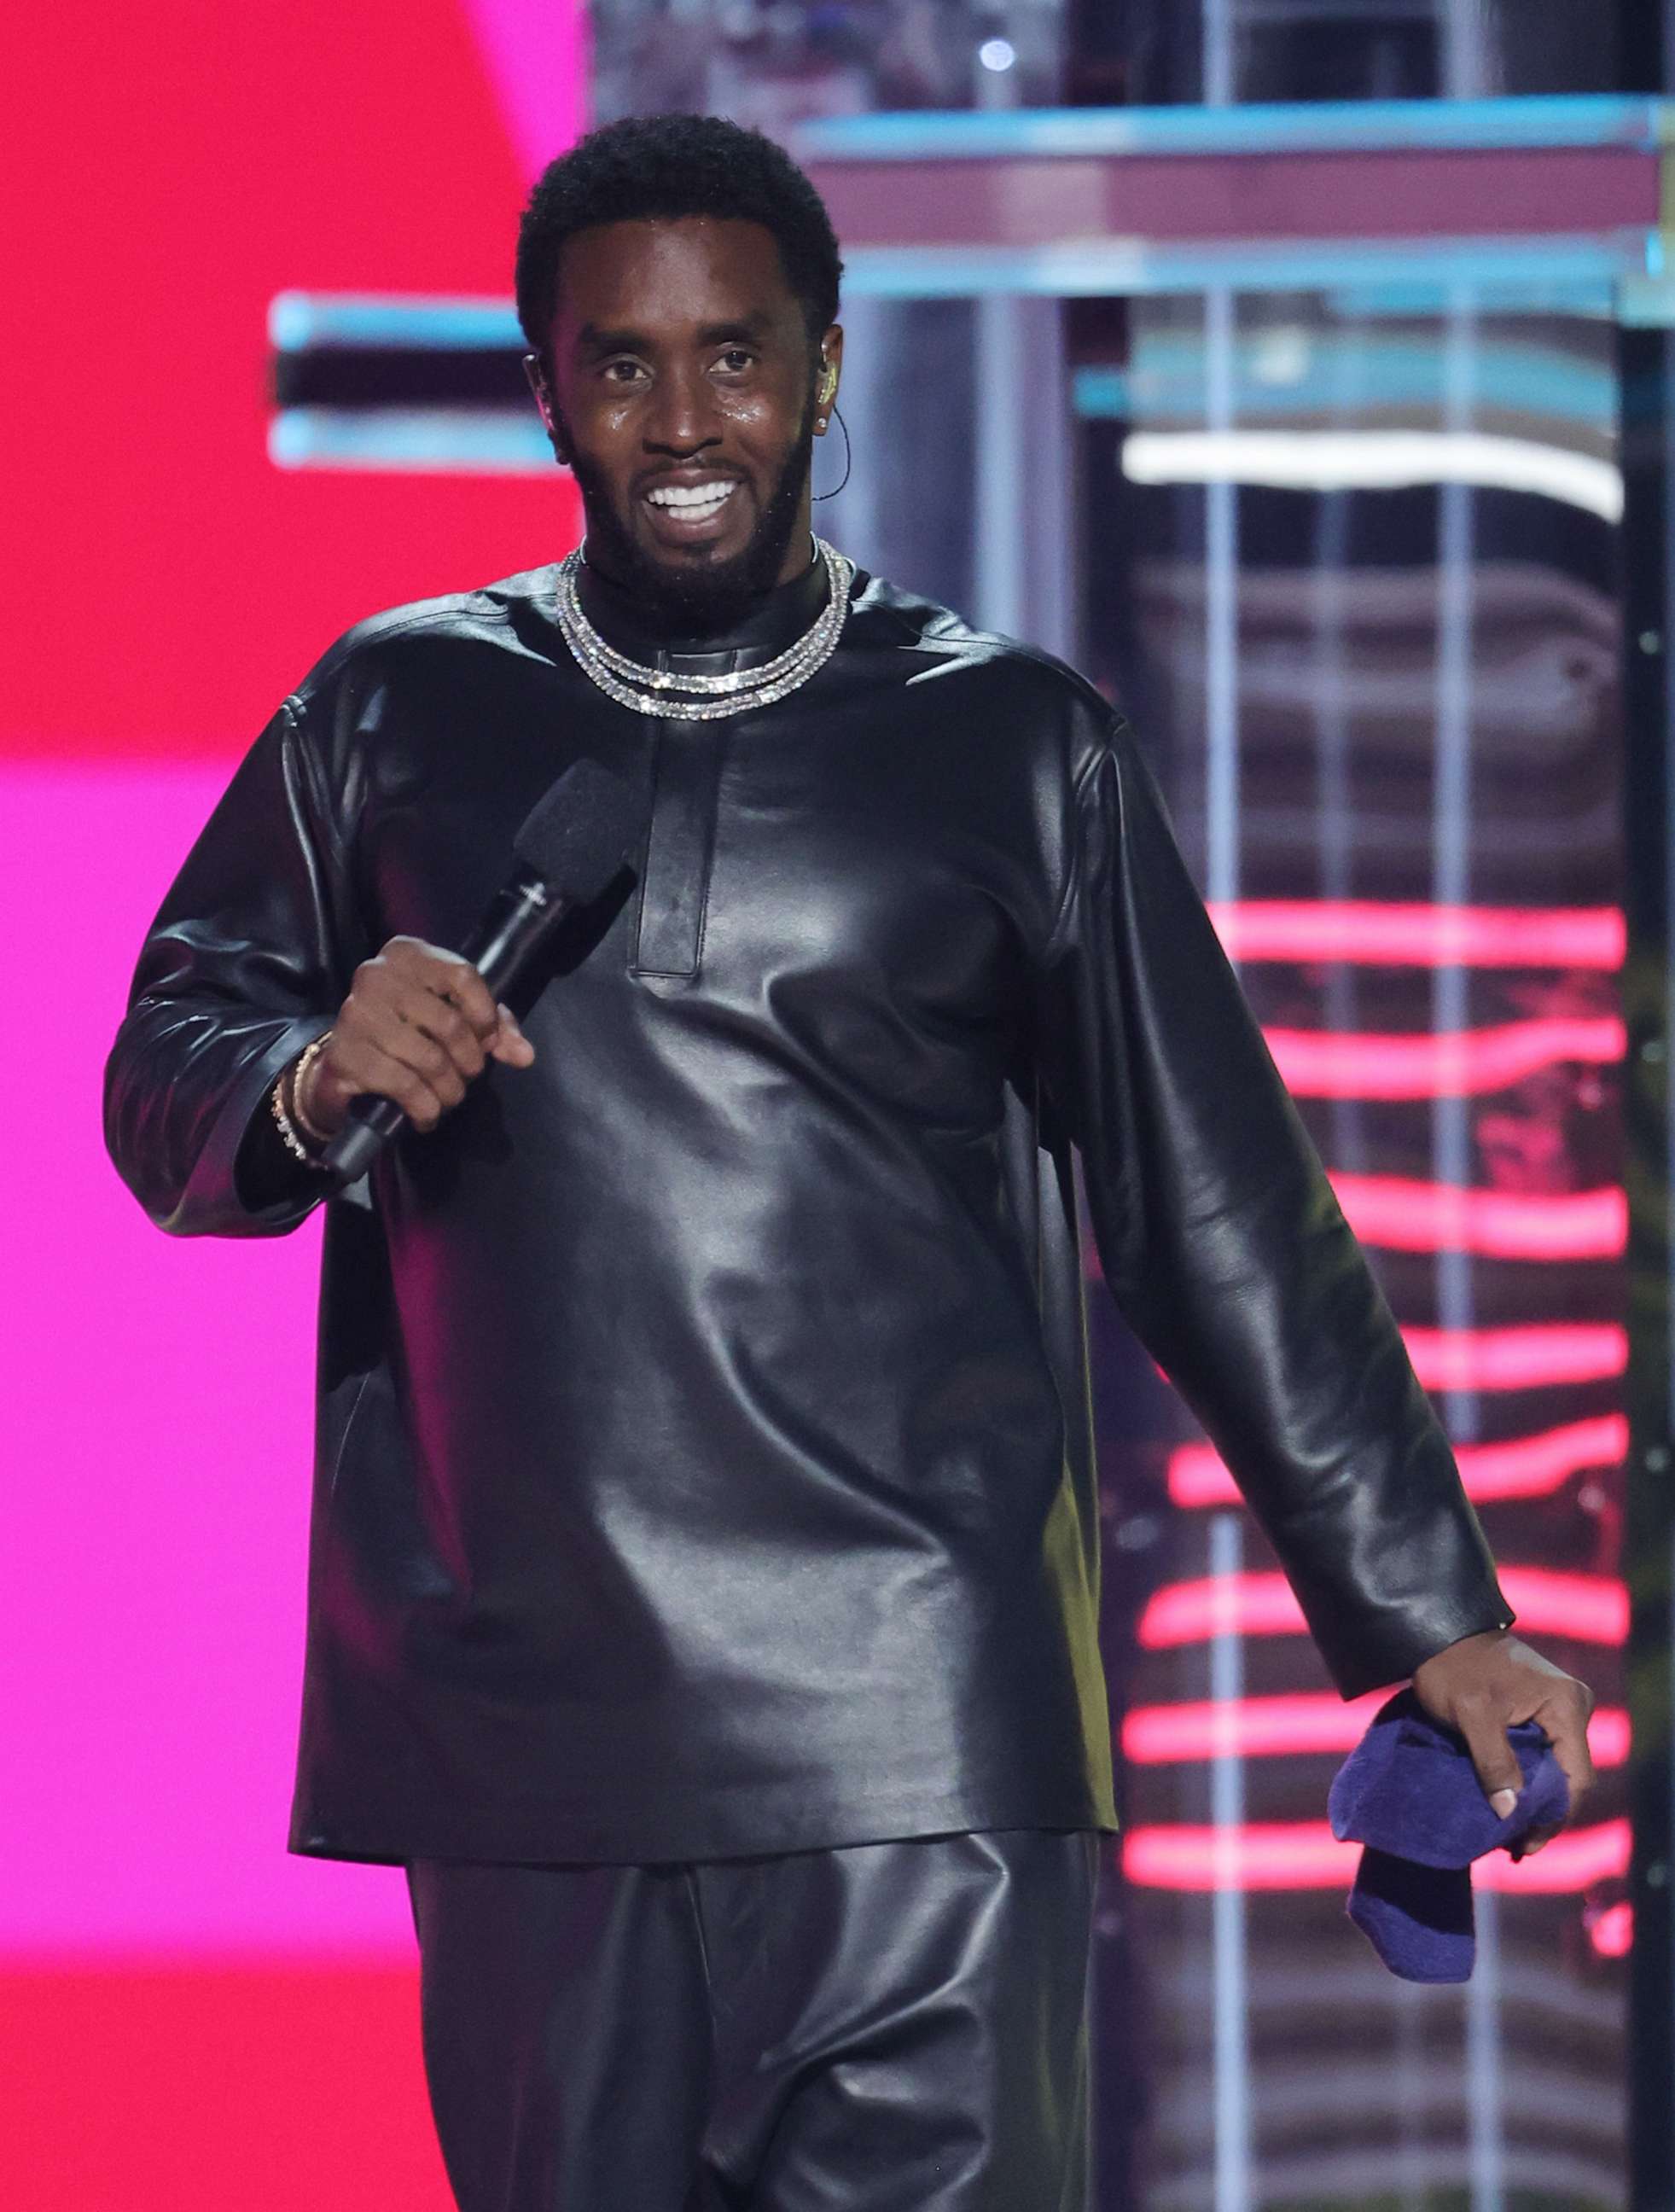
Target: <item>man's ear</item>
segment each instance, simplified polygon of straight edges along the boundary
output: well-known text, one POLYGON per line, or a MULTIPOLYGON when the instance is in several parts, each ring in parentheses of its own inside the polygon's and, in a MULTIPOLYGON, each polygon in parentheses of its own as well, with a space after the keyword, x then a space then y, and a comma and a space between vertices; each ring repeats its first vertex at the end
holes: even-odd
POLYGON ((819 343, 815 393, 816 411, 815 428, 818 434, 824 434, 835 401, 841 374, 843 349, 843 332, 841 326, 834 324, 824 332, 819 343))
POLYGON ((539 355, 528 351, 522 357, 522 365, 555 457, 561 465, 568 465, 570 457, 560 416, 539 355))

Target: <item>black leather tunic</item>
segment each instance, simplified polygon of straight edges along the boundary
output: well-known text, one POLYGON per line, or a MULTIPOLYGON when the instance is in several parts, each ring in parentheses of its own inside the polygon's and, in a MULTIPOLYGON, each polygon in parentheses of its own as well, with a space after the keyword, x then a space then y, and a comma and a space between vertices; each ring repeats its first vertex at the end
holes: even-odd
MULTIPOLYGON (((1110 1741, 1095 1644, 1096 1520, 1070 1159, 1081 1148, 1105 1277, 1141 1336, 1200 1414, 1271 1534, 1344 1692, 1399 1678, 1448 1641, 1510 1619, 1446 1444, 1211 930, 1124 722, 1063 665, 868 578, 826 669, 780 705, 711 724, 657 723, 611 704, 569 659, 543 570, 370 620, 331 650, 259 738, 173 886, 144 950, 106 1082, 112 1156, 153 1218, 176 1233, 283 1234, 320 1199, 319 1181, 281 1152, 264 1112, 274 1077, 336 1012, 355 965, 397 931, 458 944, 504 876, 516 824, 568 762, 590 754, 650 786, 650 835, 633 884, 572 934, 526 1013, 534 1068, 493 1068, 434 1135, 401 1141, 327 1220, 308 1638, 294 1848, 331 1856, 635 1860, 721 1857, 971 1828, 1111 1825, 1110 1741)), ((819 571, 778 591, 711 666, 770 656, 814 617, 819 571)), ((667 653, 595 579, 588 610, 618 645, 651 661, 667 653)))

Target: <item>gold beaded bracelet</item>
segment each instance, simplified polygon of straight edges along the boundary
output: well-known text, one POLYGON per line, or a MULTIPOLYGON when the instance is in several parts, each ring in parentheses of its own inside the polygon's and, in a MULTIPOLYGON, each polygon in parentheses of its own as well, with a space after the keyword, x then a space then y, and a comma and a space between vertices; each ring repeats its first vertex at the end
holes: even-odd
POLYGON ((269 1098, 270 1113, 285 1148, 301 1164, 317 1169, 325 1169, 324 1149, 330 1139, 302 1115, 297 1101, 297 1083, 305 1069, 324 1048, 331 1032, 327 1031, 312 1042, 299 1060, 279 1075, 269 1098), (298 1122, 313 1143, 306 1142, 297 1126, 298 1122), (291 1086, 288 1106, 285 1096, 288 1081, 291 1086))
POLYGON ((294 1064, 292 1073, 290 1088, 290 1109, 294 1121, 306 1138, 322 1148, 331 1142, 330 1133, 317 1127, 303 1103, 305 1081, 314 1064, 331 1041, 333 1032, 329 1029, 311 1042, 294 1064))

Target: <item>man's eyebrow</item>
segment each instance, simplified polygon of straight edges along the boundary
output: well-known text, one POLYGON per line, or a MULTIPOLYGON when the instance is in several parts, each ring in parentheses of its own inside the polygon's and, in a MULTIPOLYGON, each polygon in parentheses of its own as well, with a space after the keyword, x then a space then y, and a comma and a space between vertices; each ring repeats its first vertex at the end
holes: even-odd
POLYGON ((650 342, 645 333, 625 328, 604 328, 591 323, 582 325, 574 341, 576 350, 596 354, 625 351, 629 352, 647 350, 650 342))
MULTIPOLYGON (((647 333, 626 327, 604 327, 590 322, 580 326, 574 342, 576 351, 595 356, 617 353, 643 353, 654 349, 654 342, 647 333)), ((737 343, 760 343, 772 327, 772 318, 758 313, 701 325, 696 334, 696 343, 703 347, 737 343)))
POLYGON ((707 346, 743 340, 752 343, 761 342, 771 328, 771 318, 759 314, 705 325, 698 331, 699 344, 707 346))

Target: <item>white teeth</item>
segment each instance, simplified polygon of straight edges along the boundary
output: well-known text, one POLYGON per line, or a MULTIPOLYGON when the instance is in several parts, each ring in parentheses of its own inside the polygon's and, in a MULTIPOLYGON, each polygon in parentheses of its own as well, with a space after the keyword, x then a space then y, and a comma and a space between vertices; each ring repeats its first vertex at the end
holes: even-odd
POLYGON ((649 502, 683 512, 700 519, 718 510, 736 489, 736 483, 731 481, 690 487, 665 487, 650 491, 646 495, 649 502))

